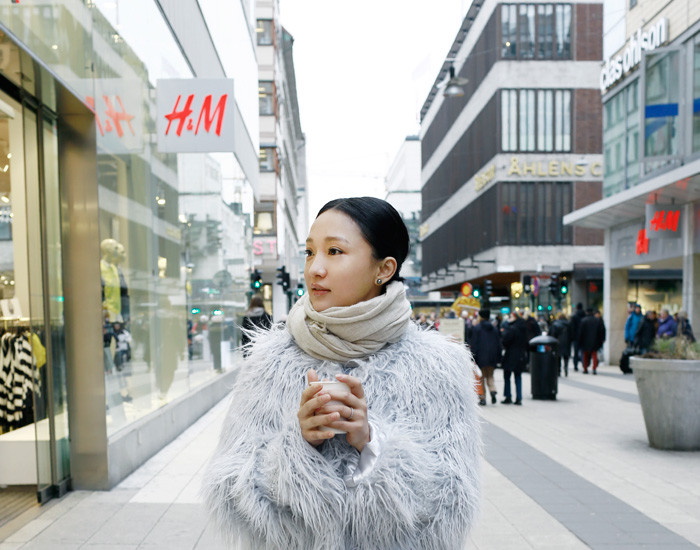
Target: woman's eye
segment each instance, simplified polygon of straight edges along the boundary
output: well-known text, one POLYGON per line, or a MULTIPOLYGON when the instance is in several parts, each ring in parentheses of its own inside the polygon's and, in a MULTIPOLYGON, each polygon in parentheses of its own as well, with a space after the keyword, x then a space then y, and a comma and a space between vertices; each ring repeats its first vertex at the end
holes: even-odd
POLYGON ((311 250, 307 249, 304 252, 304 253, 306 257, 310 257, 313 254, 311 250))
POLYGON ((333 255, 342 254, 342 252, 340 249, 336 248, 333 248, 329 249, 329 255, 333 255))

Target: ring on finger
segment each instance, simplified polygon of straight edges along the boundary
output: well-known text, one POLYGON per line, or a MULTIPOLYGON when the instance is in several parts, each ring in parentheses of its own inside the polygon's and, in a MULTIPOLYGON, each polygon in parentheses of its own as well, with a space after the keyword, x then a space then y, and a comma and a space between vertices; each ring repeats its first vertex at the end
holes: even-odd
POLYGON ((351 420, 353 418, 354 414, 354 408, 351 408, 351 413, 349 417, 347 417, 347 420, 351 420))

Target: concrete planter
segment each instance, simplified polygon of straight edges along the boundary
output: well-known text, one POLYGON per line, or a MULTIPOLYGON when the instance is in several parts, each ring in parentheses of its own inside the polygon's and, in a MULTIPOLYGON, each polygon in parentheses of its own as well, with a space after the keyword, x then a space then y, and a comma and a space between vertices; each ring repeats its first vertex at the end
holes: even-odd
POLYGON ((651 359, 632 357, 629 362, 633 370, 637 386, 650 445, 655 448, 666 450, 700 450, 700 360, 651 359))

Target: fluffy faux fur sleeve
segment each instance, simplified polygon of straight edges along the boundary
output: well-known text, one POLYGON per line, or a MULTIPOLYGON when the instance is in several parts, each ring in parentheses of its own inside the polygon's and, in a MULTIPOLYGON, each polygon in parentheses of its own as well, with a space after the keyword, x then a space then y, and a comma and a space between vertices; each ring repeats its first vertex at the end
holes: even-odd
POLYGON ((343 365, 315 360, 299 350, 286 333, 275 329, 266 337, 258 339, 231 396, 231 407, 222 432, 220 443, 205 473, 204 490, 207 505, 229 541, 246 541, 247 547, 257 549, 322 550, 461 549, 479 506, 481 445, 471 359, 463 346, 449 343, 438 334, 412 328, 404 339, 361 361, 343 365), (348 488, 342 479, 357 466, 359 455, 340 434, 316 449, 303 440, 296 415, 309 368, 315 368, 323 379, 342 372, 361 378, 367 399, 370 419, 382 441, 377 462, 355 487, 348 488))

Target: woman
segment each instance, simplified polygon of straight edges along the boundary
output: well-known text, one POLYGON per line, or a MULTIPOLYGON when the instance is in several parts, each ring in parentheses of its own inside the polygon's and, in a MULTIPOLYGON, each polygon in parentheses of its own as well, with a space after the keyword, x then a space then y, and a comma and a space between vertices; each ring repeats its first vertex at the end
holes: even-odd
POLYGON ((307 239, 305 278, 308 291, 290 311, 285 329, 278 326, 255 337, 247 363, 232 393, 232 403, 217 449, 204 475, 205 501, 227 539, 241 548, 324 550, 346 549, 462 549, 479 504, 481 446, 471 370, 473 362, 464 347, 447 341, 438 332, 420 330, 410 319, 411 310, 398 272, 408 252, 408 233, 398 213, 385 201, 366 197, 334 200, 321 208, 307 239), (352 393, 330 392, 309 384, 320 379, 338 379, 348 385, 352 393), (346 431, 345 435, 328 432, 327 427, 346 431))
POLYGON ((504 329, 502 340, 502 345, 504 350, 504 354, 502 364, 504 371, 504 397, 503 404, 509 404, 522 405, 522 372, 526 370, 528 358, 528 337, 526 323, 516 312, 511 312, 508 325, 504 329), (512 397, 510 379, 512 373, 514 378, 516 393, 516 399, 513 403, 512 397))

